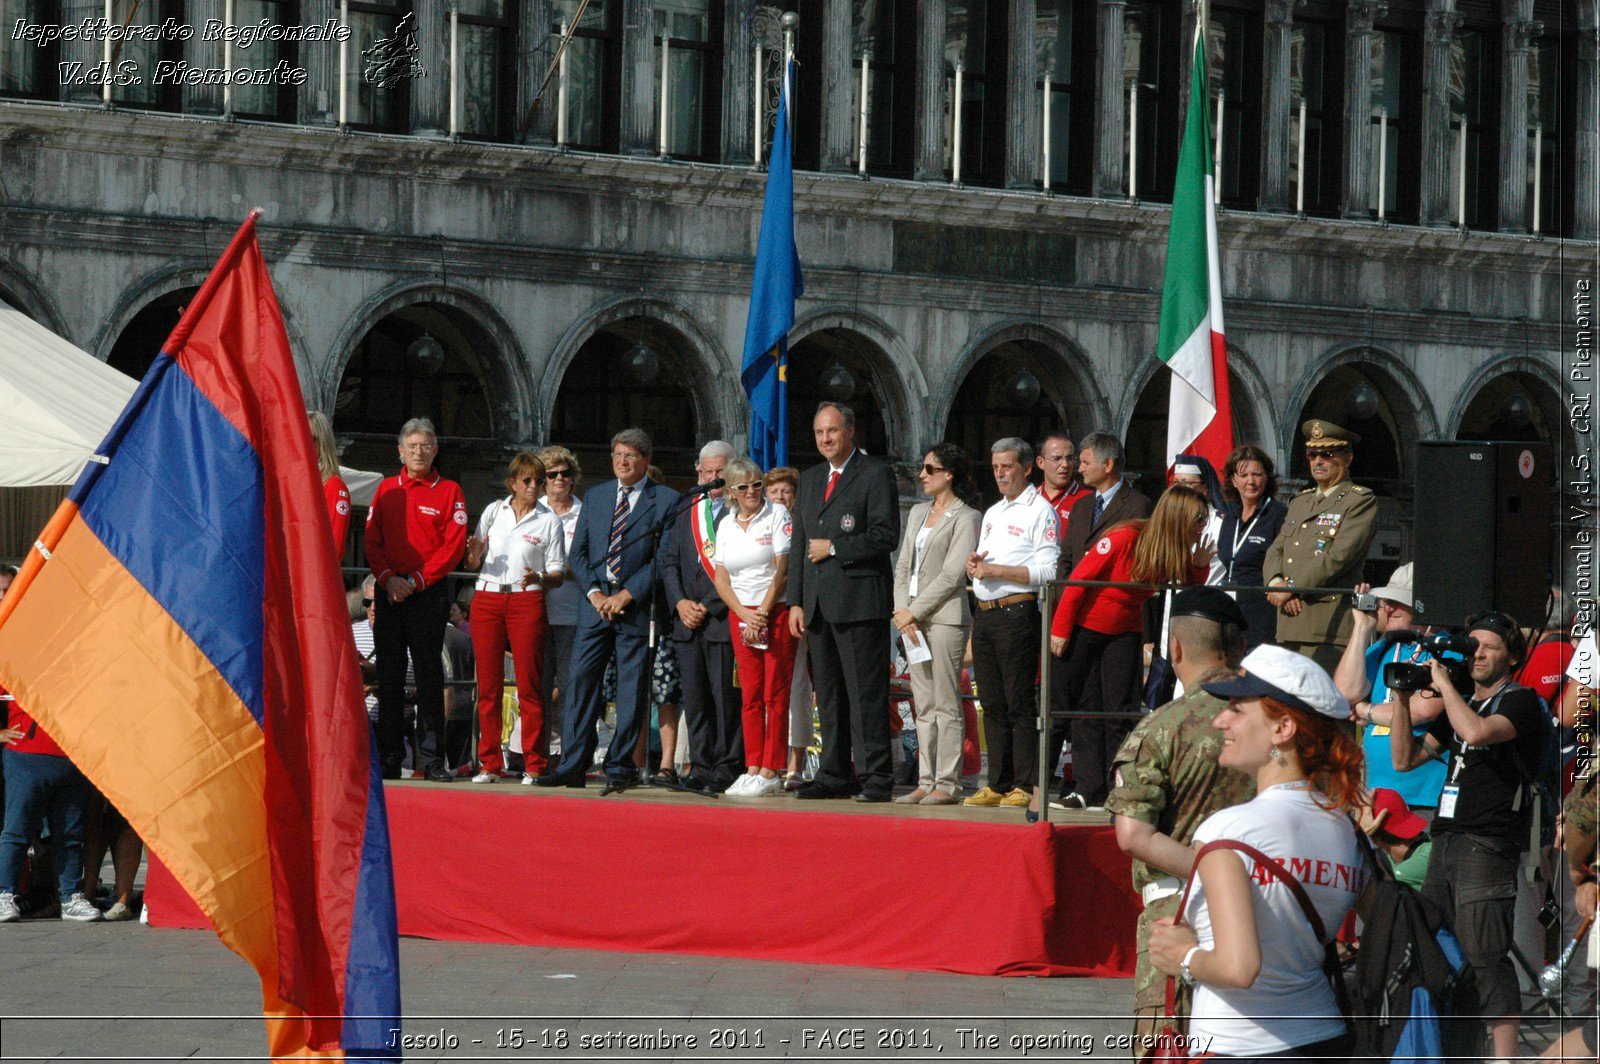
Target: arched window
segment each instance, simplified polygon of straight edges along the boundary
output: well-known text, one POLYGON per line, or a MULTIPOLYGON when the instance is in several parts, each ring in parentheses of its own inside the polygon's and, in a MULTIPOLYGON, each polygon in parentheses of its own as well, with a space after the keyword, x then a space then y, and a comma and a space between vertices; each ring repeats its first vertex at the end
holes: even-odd
POLYGON ((790 464, 803 467, 817 460, 812 424, 819 403, 828 399, 850 407, 856 416, 857 443, 876 456, 894 458, 890 453, 892 412, 889 393, 882 371, 889 359, 880 347, 862 334, 838 326, 814 332, 790 348, 786 374, 789 387, 789 436, 790 464))
POLYGON ((186 287, 158 297, 141 309, 124 327, 114 343, 108 359, 111 366, 136 379, 142 379, 156 358, 178 322, 185 307, 198 291, 198 287, 186 287))
POLYGON ((1383 497, 1410 498, 1410 455, 1419 436, 1417 417, 1403 389, 1389 373, 1374 363, 1348 363, 1331 370, 1314 389, 1294 422, 1295 431, 1288 466, 1288 476, 1309 481, 1309 471, 1299 426, 1311 418, 1329 420, 1359 435, 1351 478, 1383 497))
MULTIPOLYGON (((1127 471, 1143 485, 1141 489, 1153 500, 1164 488, 1166 480, 1166 451, 1171 389, 1171 371, 1164 367, 1158 369, 1144 387, 1136 404, 1124 441, 1127 458, 1127 471)), ((1257 442, 1271 453, 1274 449, 1262 436, 1255 412, 1238 374, 1230 370, 1229 378, 1235 443, 1257 442)))
POLYGON ((1560 396, 1543 380, 1527 372, 1513 371, 1496 376, 1482 385, 1469 403, 1456 436, 1457 440, 1561 443, 1563 427, 1566 422, 1560 396))

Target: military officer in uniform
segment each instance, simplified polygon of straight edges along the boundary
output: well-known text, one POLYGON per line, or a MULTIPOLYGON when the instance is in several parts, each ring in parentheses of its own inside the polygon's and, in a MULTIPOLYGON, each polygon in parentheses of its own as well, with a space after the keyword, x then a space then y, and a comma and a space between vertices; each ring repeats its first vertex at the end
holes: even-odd
MULTIPOLYGON (((1142 894, 1145 907, 1138 921, 1135 993, 1135 1060, 1146 1047, 1139 1038, 1154 1038, 1163 1022, 1165 978, 1149 961, 1149 929, 1155 920, 1176 915, 1184 882, 1193 866, 1194 852, 1189 845, 1198 826, 1214 812, 1248 801, 1255 795, 1253 779, 1218 764, 1223 738, 1212 722, 1228 702, 1204 692, 1202 684, 1233 676, 1244 653, 1246 618, 1234 598, 1213 586, 1194 586, 1180 591, 1173 599, 1168 654, 1186 693, 1142 719, 1123 743, 1113 762, 1114 787, 1105 804, 1114 817, 1118 844, 1132 859, 1133 887, 1142 894)), ((1180 986, 1175 1011, 1180 1018, 1188 1014, 1188 988, 1180 986)))
POLYGON ((1316 661, 1332 674, 1350 637, 1352 604, 1350 595, 1303 595, 1288 589, 1320 587, 1352 588, 1363 579, 1364 563, 1376 529, 1377 503, 1373 492, 1348 480, 1357 435, 1327 420, 1315 419, 1303 423, 1308 464, 1314 484, 1291 500, 1282 528, 1266 555, 1263 572, 1269 586, 1285 588, 1266 597, 1278 612, 1276 642, 1316 661))

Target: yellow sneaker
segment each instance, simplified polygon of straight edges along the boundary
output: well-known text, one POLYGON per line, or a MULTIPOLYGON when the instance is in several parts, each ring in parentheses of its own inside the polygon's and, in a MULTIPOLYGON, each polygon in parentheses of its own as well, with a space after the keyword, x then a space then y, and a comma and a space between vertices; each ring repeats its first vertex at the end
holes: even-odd
POLYGON ((1031 801, 1031 792, 1017 787, 998 801, 999 806, 1010 808, 1027 807, 1031 801))
POLYGON ((1005 799, 1001 794, 986 786, 964 800, 962 805, 972 807, 996 807, 1002 804, 1005 799))

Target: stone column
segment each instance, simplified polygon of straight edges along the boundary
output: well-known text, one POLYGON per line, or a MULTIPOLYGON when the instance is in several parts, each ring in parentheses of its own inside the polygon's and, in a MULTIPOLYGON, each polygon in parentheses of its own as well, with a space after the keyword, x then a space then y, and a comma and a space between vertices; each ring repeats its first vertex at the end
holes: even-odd
POLYGON ((1450 225, 1454 219, 1452 199, 1459 154, 1450 126, 1449 72, 1450 50, 1461 17, 1454 9, 1455 0, 1428 0, 1423 47, 1423 98, 1421 116, 1421 166, 1420 223, 1426 225, 1450 225))
MULTIPOLYGON (((721 161, 730 164, 750 164, 753 160, 753 147, 755 112, 758 101, 754 95, 755 0, 725 0, 723 20, 723 65, 721 161)), ((806 31, 803 23, 798 32, 806 31)))
POLYGON ((814 29, 821 34, 821 135, 820 166, 824 172, 848 172, 855 141, 855 90, 852 41, 852 5, 850 0, 824 0, 822 25, 814 29))
POLYGON ((1264 42, 1264 102, 1262 128, 1260 208, 1265 211, 1287 211, 1294 204, 1289 192, 1290 161, 1297 149, 1297 138, 1303 134, 1297 127, 1299 99, 1292 98, 1291 73, 1291 42, 1295 11, 1304 6, 1304 0, 1267 0, 1264 42))
MULTIPOLYGON (((220 115, 223 111, 223 87, 219 85, 186 85, 182 86, 182 109, 184 113, 199 115, 220 115)), ((184 59, 197 69, 210 69, 223 67, 224 47, 220 40, 206 41, 199 31, 190 40, 182 44, 184 59)), ((190 24, 199 29, 212 19, 222 22, 225 16, 225 0, 192 0, 189 12, 190 24)))
POLYGON ((536 95, 552 67, 561 38, 551 31, 556 18, 552 0, 525 0, 517 6, 518 16, 514 31, 517 36, 515 80, 516 96, 512 133, 516 142, 527 144, 553 144, 556 125, 559 84, 553 75, 545 88, 536 113, 530 117, 536 95))
POLYGON ((652 10, 649 0, 622 0, 620 124, 620 151, 629 155, 652 156, 658 154, 657 129, 658 104, 655 85, 656 47, 653 41, 652 10))
POLYGON ((914 160, 914 179, 924 181, 942 181, 948 168, 945 153, 946 92, 945 45, 947 29, 947 0, 917 0, 916 86, 914 160))
MULTIPOLYGON (((333 39, 322 42, 299 42, 298 62, 307 72, 307 80, 296 89, 297 120, 300 124, 320 126, 336 125, 338 120, 339 66, 340 41, 333 39)), ((337 26, 340 12, 338 0, 303 0, 300 18, 304 25, 323 25, 331 18, 337 26)), ((359 74, 360 56, 355 52, 353 39, 344 46, 350 50, 348 62, 359 74)))
MULTIPOLYGON (((416 58, 422 75, 409 81, 411 100, 411 131, 414 135, 442 137, 447 135, 449 126, 448 104, 451 79, 449 37, 449 15, 447 0, 443 2, 426 2, 413 4, 418 52, 416 58)), ((352 53, 352 65, 359 59, 359 54, 352 53)))
POLYGON ((1346 13, 1345 31, 1346 37, 1344 83, 1344 180, 1342 214, 1346 219, 1368 219, 1374 209, 1375 195, 1371 180, 1371 170, 1375 148, 1371 131, 1371 71, 1374 19, 1387 11, 1386 0, 1350 0, 1346 13))
POLYGON ((1576 123, 1574 142, 1575 201, 1573 205, 1573 237, 1583 240, 1593 240, 1600 235, 1600 70, 1600 4, 1595 0, 1578 0, 1576 84, 1577 90, 1572 121, 1576 123))
POLYGON ((1006 161, 1005 184, 1008 189, 1032 189, 1035 185, 1040 171, 1042 143, 1041 132, 1042 110, 1036 89, 1038 74, 1035 50, 1035 4, 1030 0, 1008 0, 1007 44, 1008 66, 1006 86, 1006 161))
POLYGON ((1094 131, 1095 161, 1092 194, 1097 197, 1119 197, 1126 193, 1126 176, 1127 84, 1125 80, 1124 35, 1125 0, 1100 0, 1097 19, 1096 90, 1094 131))
MULTIPOLYGON (((77 63, 82 64, 82 74, 97 69, 105 59, 103 42, 79 39, 59 42, 59 61, 64 64, 77 63)), ((105 14, 105 0, 62 0, 60 9, 63 24, 77 25, 85 18, 103 18, 105 14)), ((102 86, 98 84, 70 84, 64 80, 60 83, 60 99, 69 102, 99 102, 102 98, 102 86)))
POLYGON ((1503 7, 1502 60, 1498 226, 1504 232, 1527 232, 1530 223, 1528 191, 1529 153, 1527 96, 1533 40, 1542 30, 1542 25, 1531 19, 1533 0, 1506 0, 1503 7))

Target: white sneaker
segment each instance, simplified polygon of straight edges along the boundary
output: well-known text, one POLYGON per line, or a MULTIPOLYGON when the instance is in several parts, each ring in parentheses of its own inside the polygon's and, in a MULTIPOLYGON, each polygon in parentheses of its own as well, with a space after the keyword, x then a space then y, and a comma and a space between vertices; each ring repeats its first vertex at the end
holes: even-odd
POLYGON ((69 900, 61 905, 60 918, 64 920, 83 922, 93 922, 102 920, 103 916, 100 910, 93 905, 82 893, 74 893, 69 900))
POLYGON ((471 782, 475 784, 493 784, 498 782, 499 777, 497 773, 485 772, 480 772, 472 777, 471 782))
POLYGON ((119 901, 110 906, 103 914, 103 919, 108 922, 115 922, 128 921, 134 919, 136 914, 130 906, 119 901))
POLYGON ((21 919, 21 912, 13 893, 7 892, 0 892, 0 923, 17 921, 21 919))
POLYGON ((535 782, 535 777, 532 773, 523 773, 520 781, 522 786, 532 786, 535 782))
POLYGON ((725 796, 745 797, 749 795, 751 784, 757 779, 746 773, 739 776, 724 792, 725 796))
POLYGON ((775 796, 782 793, 783 781, 781 777, 775 776, 770 778, 764 777, 756 777, 757 781, 756 787, 752 789, 752 796, 763 797, 775 796))

